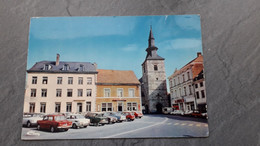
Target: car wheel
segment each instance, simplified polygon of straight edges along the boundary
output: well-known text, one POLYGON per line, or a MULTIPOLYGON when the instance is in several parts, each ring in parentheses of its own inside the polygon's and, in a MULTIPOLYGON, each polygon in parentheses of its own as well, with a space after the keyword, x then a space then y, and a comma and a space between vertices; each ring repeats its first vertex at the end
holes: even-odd
POLYGON ((78 126, 74 123, 72 127, 75 129, 78 129, 78 126))
POLYGON ((27 126, 28 128, 31 127, 31 124, 29 120, 27 123, 27 126))
POLYGON ((87 128, 87 126, 84 126, 84 128, 87 128))
POLYGON ((39 123, 37 126, 37 130, 40 130, 41 128, 39 123))
POLYGON ((55 130, 53 126, 51 126, 50 129, 51 132, 53 133, 55 130))
POLYGON ((108 119, 108 123, 111 124, 112 124, 112 120, 110 119, 108 119))
POLYGON ((64 129, 64 131, 68 131, 68 129, 64 129))

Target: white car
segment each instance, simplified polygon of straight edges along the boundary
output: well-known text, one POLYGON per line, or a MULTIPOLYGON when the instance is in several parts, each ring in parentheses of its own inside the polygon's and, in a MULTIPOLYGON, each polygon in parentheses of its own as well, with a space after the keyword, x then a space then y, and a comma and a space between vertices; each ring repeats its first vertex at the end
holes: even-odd
POLYGON ((181 115, 190 116, 192 116, 190 115, 194 112, 191 110, 186 110, 186 111, 181 113, 181 115))
POLYGON ((171 112, 171 114, 176 115, 182 115, 184 112, 180 110, 173 110, 175 111, 171 112))
POLYGON ((77 129, 80 127, 82 127, 87 128, 85 127, 89 126, 90 122, 90 119, 86 119, 83 115, 77 114, 72 114, 68 116, 67 115, 67 120, 72 122, 72 128, 77 129))
POLYGON ((28 127, 37 126, 37 122, 38 120, 42 120, 43 116, 43 114, 24 114, 23 119, 23 120, 22 124, 28 127))
POLYGON ((162 110, 163 113, 165 114, 169 114, 174 110, 170 107, 164 107, 162 110))

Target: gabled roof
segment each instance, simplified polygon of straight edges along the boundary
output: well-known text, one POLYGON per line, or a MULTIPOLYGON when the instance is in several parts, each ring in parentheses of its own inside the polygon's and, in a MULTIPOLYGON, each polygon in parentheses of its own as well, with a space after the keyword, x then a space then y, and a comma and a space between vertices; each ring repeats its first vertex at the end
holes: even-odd
POLYGON ((98 70, 97 80, 97 84, 138 84, 136 85, 140 84, 140 83, 137 78, 133 71, 116 70, 110 70, 98 69, 97 72, 98 70))
POLYGON ((203 57, 204 56, 200 55, 185 65, 180 69, 178 70, 176 69, 172 75, 167 78, 169 78, 174 77, 184 72, 190 68, 192 69, 193 79, 198 76, 198 75, 203 69, 203 57))
POLYGON ((97 73, 96 69, 95 64, 88 62, 64 62, 60 61, 59 64, 60 65, 55 66, 56 62, 54 61, 40 61, 33 65, 33 67, 26 71, 29 73, 30 72, 41 72, 58 73, 97 73), (44 66, 46 65, 48 65, 51 67, 47 70, 44 70, 44 66), (66 65, 68 66, 68 70, 64 70, 64 66, 66 65), (80 70, 80 66, 83 66, 83 70, 80 70))

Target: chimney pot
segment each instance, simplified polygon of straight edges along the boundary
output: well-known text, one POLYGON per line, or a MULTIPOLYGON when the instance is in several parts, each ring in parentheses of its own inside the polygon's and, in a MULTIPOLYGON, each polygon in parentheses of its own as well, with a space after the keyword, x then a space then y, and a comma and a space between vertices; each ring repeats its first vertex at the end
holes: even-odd
POLYGON ((95 68, 96 70, 97 68, 97 63, 95 61, 93 64, 95 68))
POLYGON ((56 66, 60 65, 59 64, 59 62, 60 54, 57 54, 56 59, 56 66))
POLYGON ((201 56, 201 52, 197 52, 197 57, 201 56))

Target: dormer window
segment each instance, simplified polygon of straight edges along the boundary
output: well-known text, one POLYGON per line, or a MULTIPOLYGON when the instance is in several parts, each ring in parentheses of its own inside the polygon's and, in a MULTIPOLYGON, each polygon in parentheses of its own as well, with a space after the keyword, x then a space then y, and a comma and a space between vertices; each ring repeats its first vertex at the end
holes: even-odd
POLYGON ((69 70, 69 66, 70 65, 66 64, 63 66, 63 70, 68 71, 69 70))
POLYGON ((84 71, 84 65, 80 65, 78 72, 79 71, 84 71))
POLYGON ((43 70, 49 70, 51 66, 47 64, 45 64, 43 68, 43 70))

